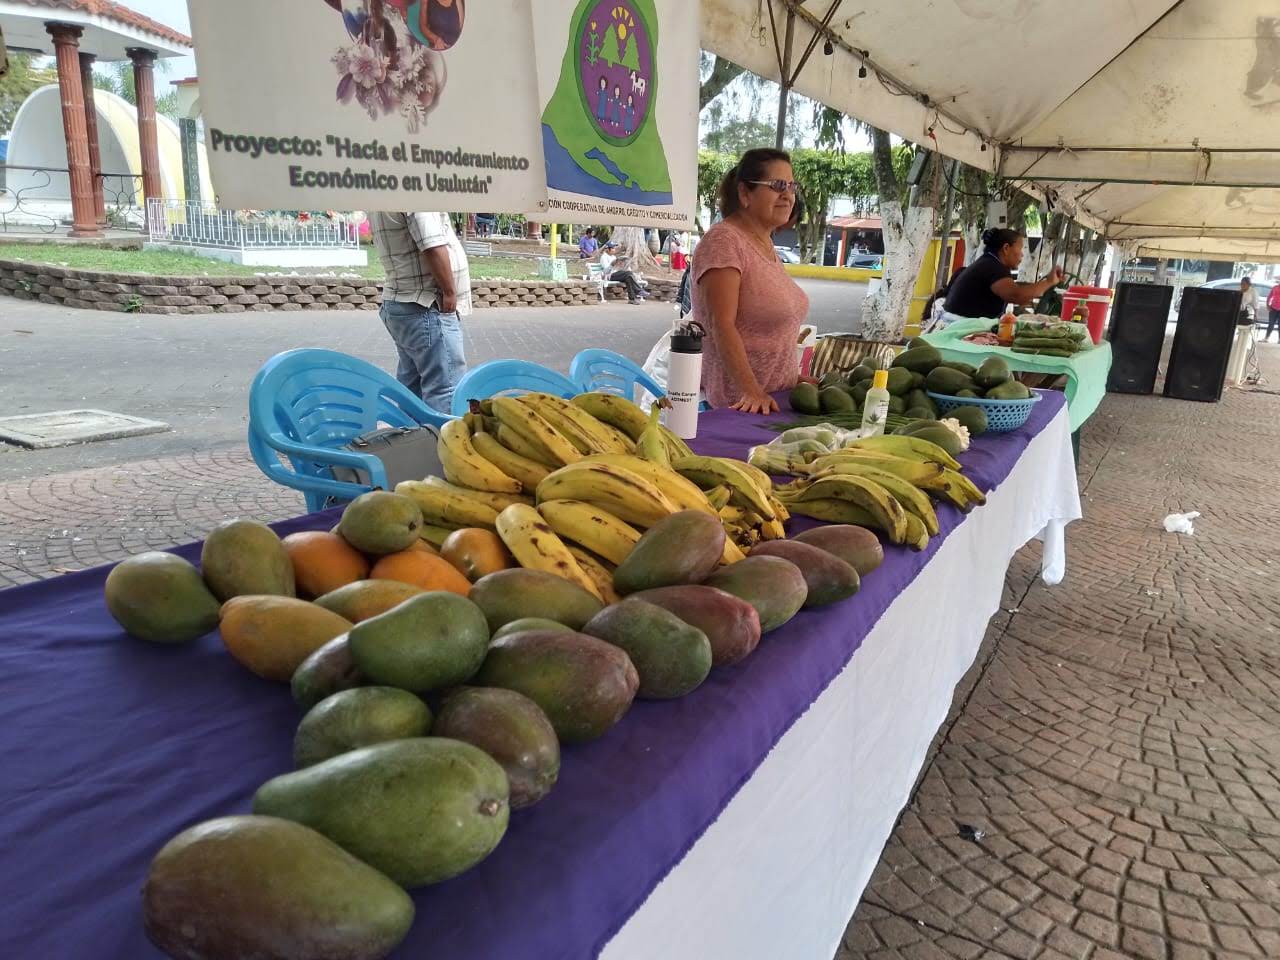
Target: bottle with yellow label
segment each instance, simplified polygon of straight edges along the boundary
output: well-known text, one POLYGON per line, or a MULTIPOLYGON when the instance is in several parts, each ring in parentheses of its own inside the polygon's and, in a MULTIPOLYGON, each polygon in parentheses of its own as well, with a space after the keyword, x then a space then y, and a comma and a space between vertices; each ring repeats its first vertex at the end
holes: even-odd
POLYGON ((888 369, 878 369, 874 372, 872 388, 868 390, 864 401, 861 428, 861 437, 870 437, 884 434, 888 412, 890 397, 887 387, 888 369))

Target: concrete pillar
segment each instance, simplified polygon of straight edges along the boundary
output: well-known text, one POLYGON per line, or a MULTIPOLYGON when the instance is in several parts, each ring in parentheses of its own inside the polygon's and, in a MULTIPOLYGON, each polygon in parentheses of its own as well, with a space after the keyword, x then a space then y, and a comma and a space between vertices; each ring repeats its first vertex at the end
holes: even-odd
POLYGON ((107 225, 101 164, 100 145, 97 123, 93 78, 93 67, 96 57, 92 54, 80 52, 79 57, 80 72, 82 84, 89 157, 93 188, 96 221, 100 229, 107 225))
POLYGON ((198 149, 197 124, 195 119, 185 118, 179 120, 179 126, 183 168, 185 201, 190 202, 198 202, 202 200, 198 149))
POLYGON ((73 214, 73 225, 68 235, 74 237, 101 237, 95 210, 87 131, 83 89, 78 50, 82 27, 50 22, 44 25, 54 42, 62 109, 73 214))
POLYGON ((154 51, 138 48, 131 48, 126 51, 133 63, 144 195, 146 199, 162 199, 163 193, 161 183, 156 124, 154 76, 154 64, 157 56, 154 51))

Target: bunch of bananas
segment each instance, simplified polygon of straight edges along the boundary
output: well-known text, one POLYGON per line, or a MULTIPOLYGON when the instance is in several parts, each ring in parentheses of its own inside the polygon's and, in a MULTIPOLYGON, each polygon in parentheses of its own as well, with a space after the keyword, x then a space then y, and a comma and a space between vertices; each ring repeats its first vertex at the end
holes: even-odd
POLYGON ((438 450, 445 477, 400 483, 395 490, 416 500, 425 518, 425 538, 438 544, 455 528, 480 527, 496 531, 521 566, 548 571, 577 583, 607 602, 616 600, 611 575, 646 530, 666 516, 682 510, 698 510, 718 517, 728 533, 722 562, 735 563, 758 540, 784 538, 783 523, 789 514, 765 473, 740 460, 695 455, 685 443, 660 423, 657 405, 648 415, 624 397, 594 391, 567 400, 538 392, 474 402, 470 413, 443 426, 438 450))
POLYGON ((940 528, 931 497, 949 503, 966 513, 973 506, 985 503, 985 495, 960 471, 960 464, 940 447, 928 441, 908 436, 892 435, 855 440, 849 447, 803 462, 789 463, 789 471, 803 478, 776 488, 774 493, 795 513, 830 522, 855 524, 884 531, 893 543, 907 544, 922 551, 940 528))

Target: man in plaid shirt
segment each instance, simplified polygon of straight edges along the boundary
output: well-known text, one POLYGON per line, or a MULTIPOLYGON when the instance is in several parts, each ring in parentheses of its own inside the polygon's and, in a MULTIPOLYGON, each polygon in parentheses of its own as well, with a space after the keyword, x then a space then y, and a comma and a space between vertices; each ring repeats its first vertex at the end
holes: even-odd
POLYGON ((372 237, 385 272, 381 318, 395 343, 399 357, 396 378, 436 410, 449 414, 453 391, 466 369, 460 318, 472 312, 468 259, 446 213, 398 213, 376 212, 370 215, 372 237))

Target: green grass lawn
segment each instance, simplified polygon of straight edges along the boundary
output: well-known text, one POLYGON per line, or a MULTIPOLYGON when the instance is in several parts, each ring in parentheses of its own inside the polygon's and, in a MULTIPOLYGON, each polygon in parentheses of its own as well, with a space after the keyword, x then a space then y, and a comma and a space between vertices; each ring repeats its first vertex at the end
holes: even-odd
MULTIPOLYGON (((385 275, 375 252, 369 248, 370 265, 366 267, 275 268, 266 266, 245 267, 208 258, 167 251, 113 250, 80 245, 29 244, 0 242, 0 259, 21 260, 95 271, 178 276, 250 276, 267 273, 332 274, 356 274, 372 280, 380 280, 385 275)), ((536 277, 537 262, 533 258, 494 256, 470 258, 470 272, 473 279, 531 279, 536 277)))

